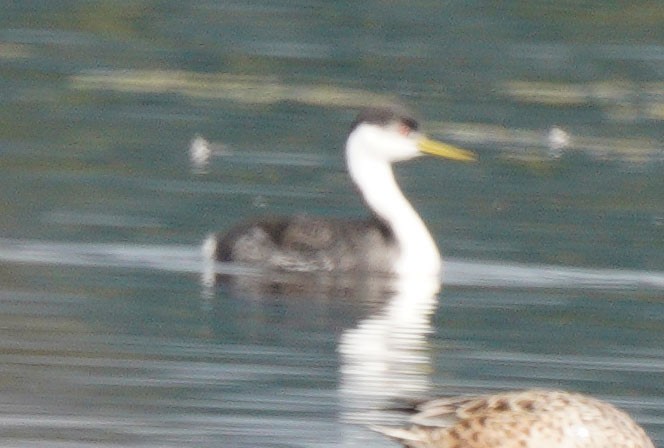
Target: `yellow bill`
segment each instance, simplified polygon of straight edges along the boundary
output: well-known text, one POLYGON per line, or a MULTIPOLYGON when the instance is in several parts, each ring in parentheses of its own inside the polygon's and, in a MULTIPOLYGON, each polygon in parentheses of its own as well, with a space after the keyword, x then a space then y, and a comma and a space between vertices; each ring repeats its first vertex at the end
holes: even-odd
POLYGON ((477 161, 477 155, 473 152, 455 147, 438 141, 423 137, 418 142, 418 149, 423 153, 437 156, 459 161, 477 161))

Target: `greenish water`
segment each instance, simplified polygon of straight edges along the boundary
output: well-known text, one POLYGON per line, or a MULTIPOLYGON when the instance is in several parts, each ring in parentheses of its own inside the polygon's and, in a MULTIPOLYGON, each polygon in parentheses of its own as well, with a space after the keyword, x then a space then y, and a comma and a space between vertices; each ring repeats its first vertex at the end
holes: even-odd
POLYGON ((606 2, 589 8, 582 2, 504 2, 502 7, 475 2, 270 2, 74 1, 4 3, 0 19, 0 438, 3 446, 302 446, 395 446, 363 425, 398 419, 380 408, 392 398, 537 386, 580 390, 614 402, 632 414, 660 446, 664 437, 664 176, 664 89, 664 14, 658 2, 606 2), (418 110, 429 133, 479 152, 480 163, 469 165, 421 160, 398 167, 400 182, 436 237, 447 261, 444 288, 435 298, 411 287, 387 297, 369 286, 346 294, 281 294, 207 287, 198 246, 206 235, 255 214, 288 214, 303 211, 330 216, 356 216, 365 213, 344 172, 341 147, 356 107, 397 98, 418 110), (188 149, 196 135, 208 139, 218 150, 206 165, 192 166, 188 149), (569 133, 569 144, 560 150, 547 139, 554 125, 569 133), (396 322, 389 317, 402 310, 409 318, 396 322), (373 370, 384 363, 388 374, 373 370))

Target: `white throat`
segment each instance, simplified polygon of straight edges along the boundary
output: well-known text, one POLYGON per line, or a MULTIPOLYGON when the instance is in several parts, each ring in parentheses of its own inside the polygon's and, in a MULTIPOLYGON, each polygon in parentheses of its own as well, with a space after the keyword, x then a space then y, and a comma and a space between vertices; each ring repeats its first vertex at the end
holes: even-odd
POLYGON ((366 149, 367 139, 375 141, 377 136, 365 135, 369 132, 354 133, 347 140, 346 155, 349 173, 361 192, 368 206, 389 225, 399 246, 399 256, 394 265, 394 271, 398 274, 439 275, 442 267, 440 254, 432 237, 421 218, 402 193, 395 179, 391 164, 388 160, 376 156, 366 149))

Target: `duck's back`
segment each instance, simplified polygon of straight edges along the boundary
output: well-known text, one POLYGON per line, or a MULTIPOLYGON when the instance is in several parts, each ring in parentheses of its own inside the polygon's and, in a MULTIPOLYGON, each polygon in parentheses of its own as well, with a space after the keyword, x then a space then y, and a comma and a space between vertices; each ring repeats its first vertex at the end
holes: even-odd
POLYGON ((625 413, 608 403, 584 395, 552 390, 526 390, 479 397, 443 398, 423 403, 416 409, 409 428, 375 428, 381 432, 399 441, 405 446, 415 448, 450 448, 454 447, 477 448, 655 448, 645 431, 625 413))

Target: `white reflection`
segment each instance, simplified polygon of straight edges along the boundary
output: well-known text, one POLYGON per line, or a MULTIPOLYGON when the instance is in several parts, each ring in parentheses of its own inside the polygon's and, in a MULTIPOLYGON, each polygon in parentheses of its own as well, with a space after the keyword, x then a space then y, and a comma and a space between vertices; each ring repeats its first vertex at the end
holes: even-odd
POLYGON ((430 387, 430 357, 427 337, 432 331, 430 319, 437 302, 437 293, 440 287, 439 278, 404 276, 393 280, 393 293, 382 309, 359 323, 356 327, 345 331, 340 339, 339 350, 341 359, 340 372, 340 395, 343 419, 347 422, 366 424, 379 421, 384 423, 388 417, 384 409, 394 405, 394 400, 421 397, 430 387))

